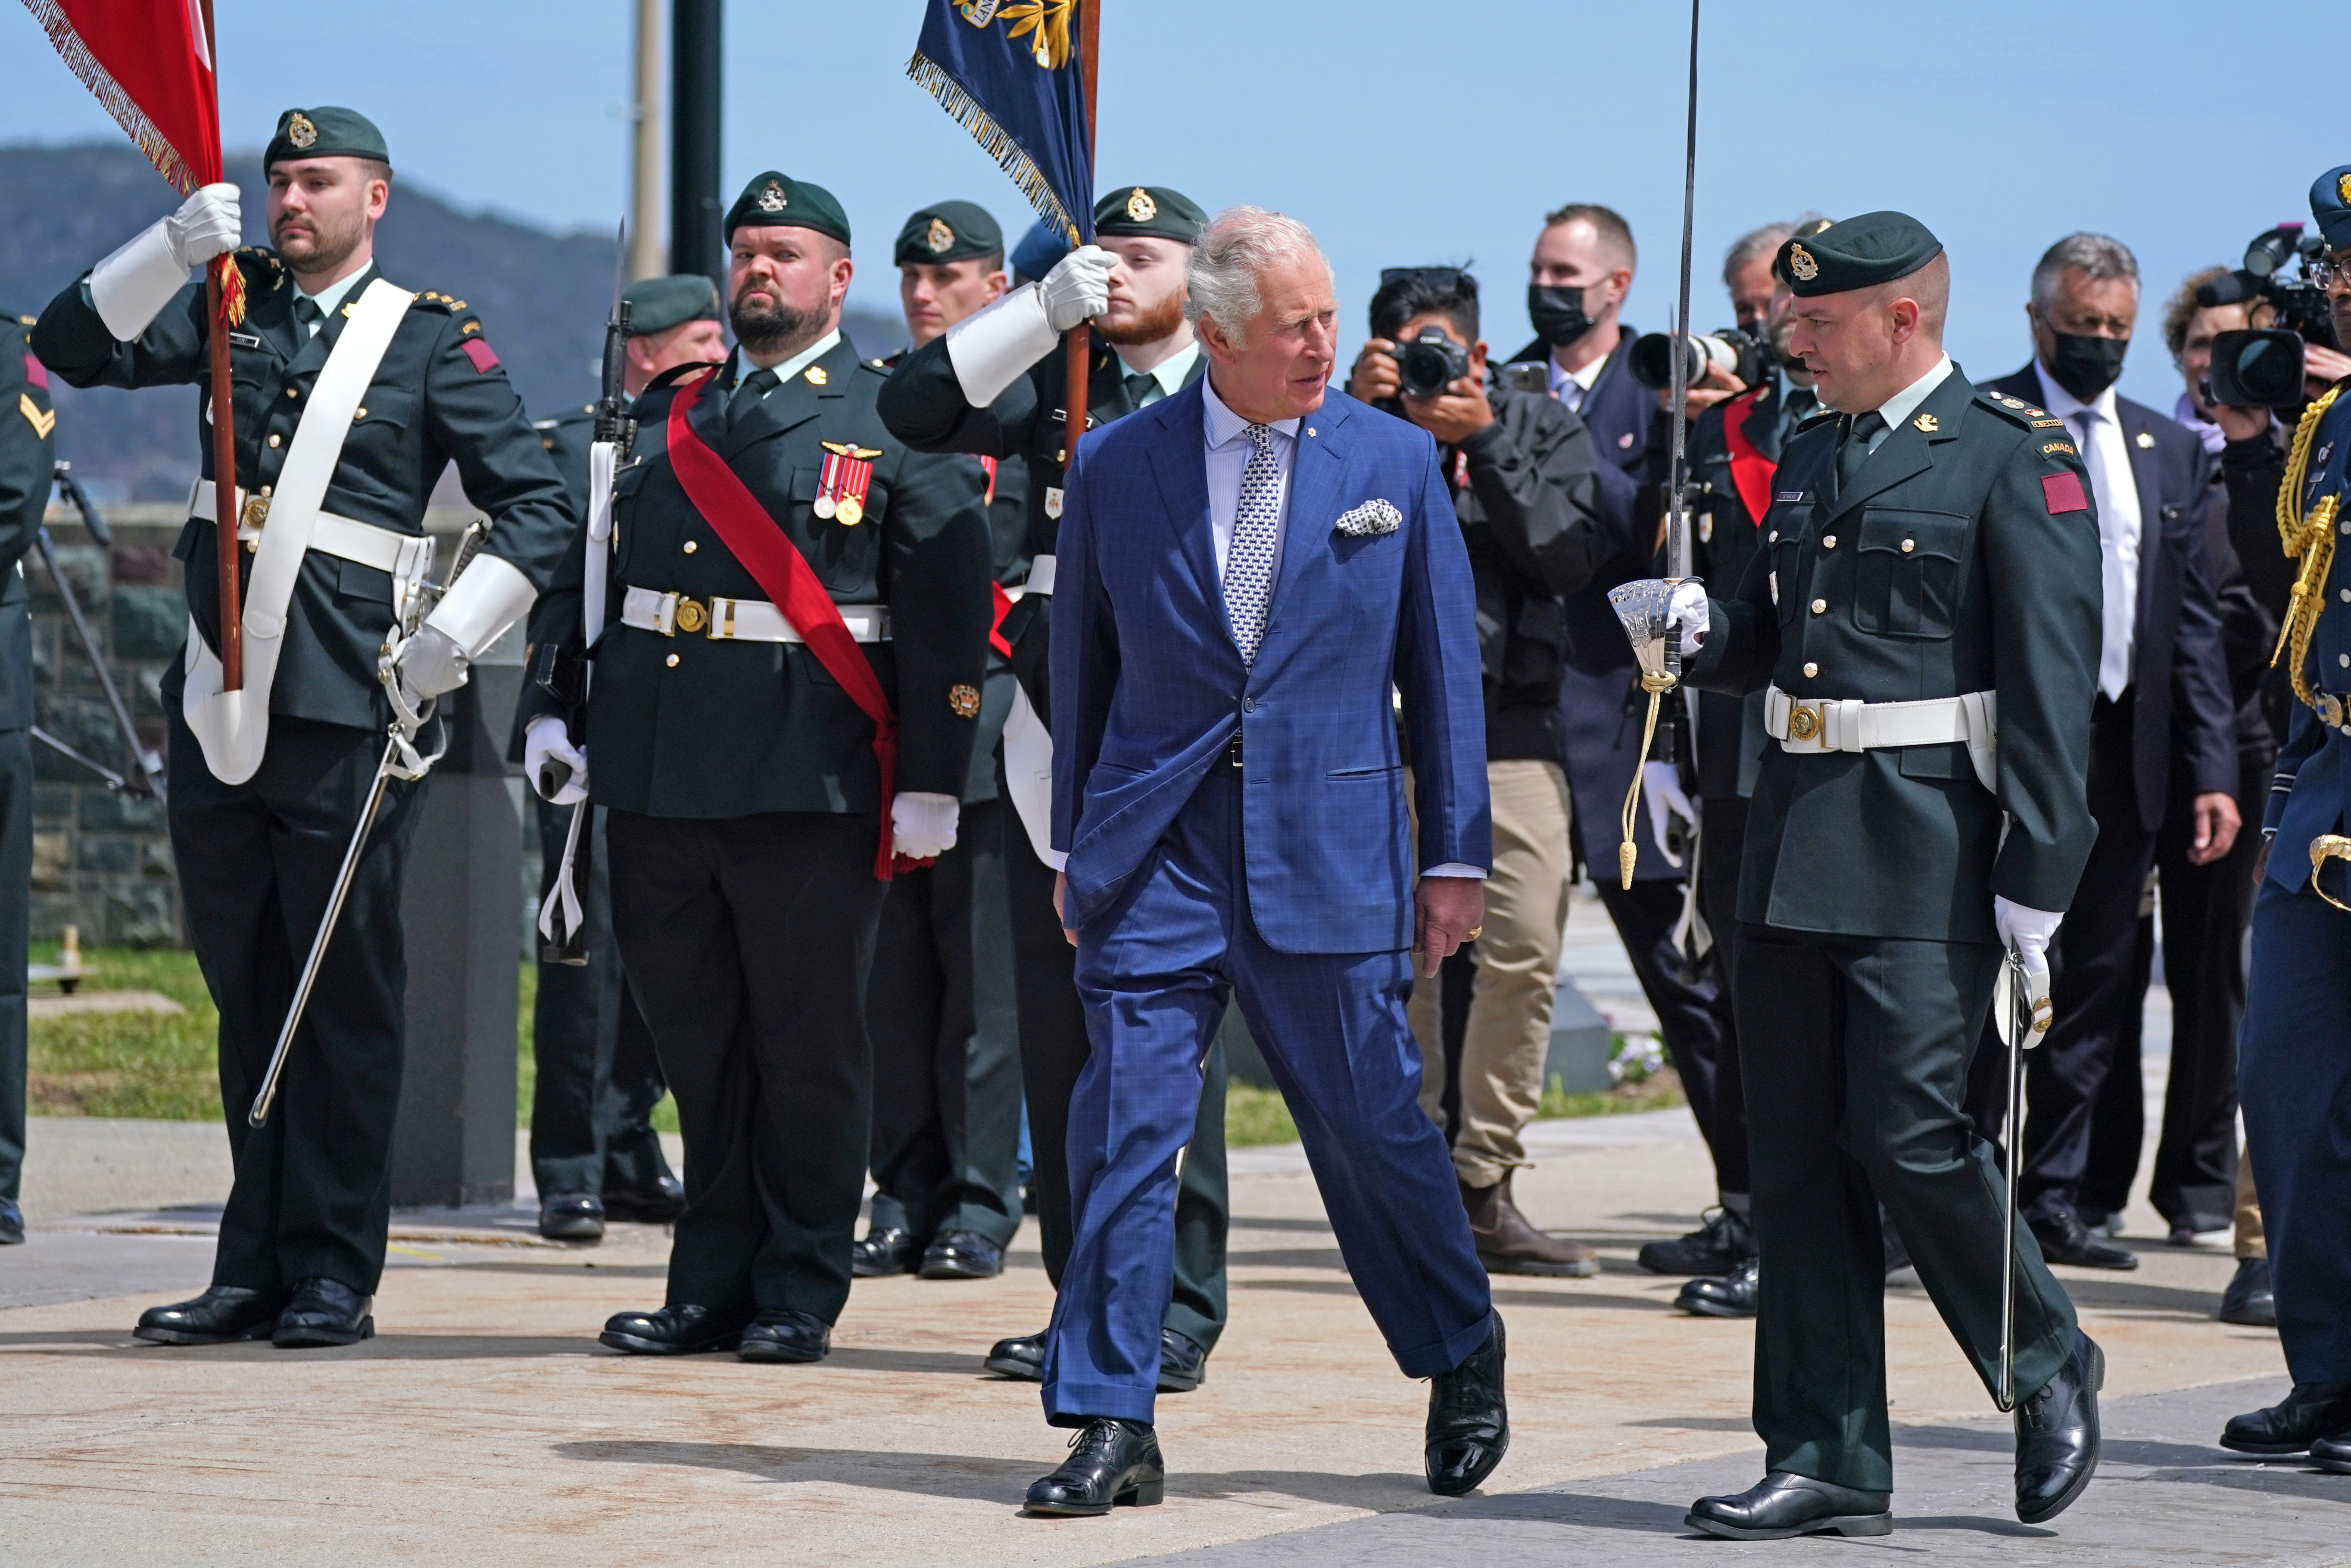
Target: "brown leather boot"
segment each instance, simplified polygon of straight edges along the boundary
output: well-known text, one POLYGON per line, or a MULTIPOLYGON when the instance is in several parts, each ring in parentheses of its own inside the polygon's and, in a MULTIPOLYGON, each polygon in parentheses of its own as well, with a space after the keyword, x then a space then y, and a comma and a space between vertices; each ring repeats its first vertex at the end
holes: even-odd
POLYGON ((1501 1185, 1477 1189, 1457 1176, 1457 1182, 1471 1230, 1481 1237, 1491 1234, 1499 1222, 1501 1185))
POLYGON ((1477 1251, 1489 1273, 1515 1273, 1547 1276, 1590 1277, 1601 1272, 1595 1251, 1576 1241, 1553 1237, 1535 1228, 1516 1207, 1511 1196, 1511 1179, 1508 1175, 1495 1187, 1479 1194, 1490 1199, 1498 1222, 1490 1231, 1477 1234, 1477 1251))

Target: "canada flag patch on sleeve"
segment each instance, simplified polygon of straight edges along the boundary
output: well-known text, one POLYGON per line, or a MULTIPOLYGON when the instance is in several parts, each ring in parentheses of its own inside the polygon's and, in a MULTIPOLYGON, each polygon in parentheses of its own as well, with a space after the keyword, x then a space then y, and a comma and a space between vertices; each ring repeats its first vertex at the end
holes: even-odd
POLYGON ((468 337, 461 345, 463 351, 478 372, 486 373, 500 365, 498 357, 487 342, 481 337, 468 337))
POLYGON ((2075 511, 2089 510, 2089 504, 2079 475, 2069 472, 2042 476, 2041 483, 2043 489, 2048 511, 2053 515, 2075 511))

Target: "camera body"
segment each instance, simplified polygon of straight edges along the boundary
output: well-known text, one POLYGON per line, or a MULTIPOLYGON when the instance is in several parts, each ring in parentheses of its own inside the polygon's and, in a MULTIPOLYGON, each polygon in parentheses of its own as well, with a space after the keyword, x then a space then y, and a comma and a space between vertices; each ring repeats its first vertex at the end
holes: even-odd
POLYGON ((1415 338, 1396 345, 1394 356, 1398 366, 1401 393, 1408 397, 1429 399, 1443 395, 1450 383, 1469 374, 1469 352, 1433 325, 1425 327, 1415 338))
MULTIPOLYGON (((2304 342, 2326 348, 2338 348, 2326 292, 2306 277, 2306 264, 2325 254, 2322 237, 2304 233, 2304 225, 2298 222, 2281 224, 2255 237, 2247 247, 2242 266, 2224 278, 2199 287, 2195 302, 2200 308, 2237 304, 2267 303, 2274 313, 2277 328, 2295 334, 2304 342), (2290 279, 2278 275, 2292 262, 2302 274, 2290 279)), ((2214 380, 2218 386, 2220 362, 2216 343, 2214 380)))
POLYGON ((1680 342, 1687 358, 1687 385, 1695 385, 1709 368, 1719 369, 1751 387, 1771 374, 1777 363, 1771 343, 1737 327, 1726 327, 1713 333, 1692 336, 1665 333, 1644 334, 1635 340, 1628 359, 1628 369, 1637 383, 1656 390, 1672 386, 1674 345, 1680 342))

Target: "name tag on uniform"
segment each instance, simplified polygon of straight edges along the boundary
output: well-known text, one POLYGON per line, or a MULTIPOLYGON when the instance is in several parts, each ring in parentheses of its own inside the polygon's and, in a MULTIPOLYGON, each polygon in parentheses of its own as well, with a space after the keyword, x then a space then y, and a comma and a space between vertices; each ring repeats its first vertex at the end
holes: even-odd
POLYGON ((1776 503, 1792 503, 1803 501, 1806 493, 1801 491, 1777 492, 1774 498, 1776 503))
POLYGON ((1050 519, 1058 520, 1062 514, 1063 492, 1062 488, 1047 486, 1044 493, 1044 513, 1050 519))
POLYGON ((261 338, 256 335, 230 331, 229 339, 233 347, 249 348, 258 348, 261 345, 261 338))

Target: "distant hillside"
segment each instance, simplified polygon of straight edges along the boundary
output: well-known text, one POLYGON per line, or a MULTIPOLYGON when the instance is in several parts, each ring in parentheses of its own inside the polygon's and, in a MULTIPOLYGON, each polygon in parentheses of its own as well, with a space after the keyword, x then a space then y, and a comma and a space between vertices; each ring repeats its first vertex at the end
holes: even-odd
MULTIPOLYGON (((504 217, 463 213, 414 185, 396 183, 390 211, 378 233, 378 254, 386 275, 404 286, 454 294, 475 308, 528 409, 538 416, 593 399, 602 323, 609 305, 614 259, 611 234, 557 234, 504 217)), ((178 199, 134 147, 117 140, 62 147, 0 146, 0 308, 31 315, 99 259, 177 204, 178 199)), ((166 501, 184 497, 196 463, 195 402, 193 390, 78 391, 57 383, 57 448, 104 501, 166 501)), ((265 190, 256 153, 231 156, 229 175, 243 189, 246 243, 266 242, 265 190)), ((894 321, 860 317, 850 323, 851 335, 866 353, 886 353, 902 345, 904 329, 894 321)))

